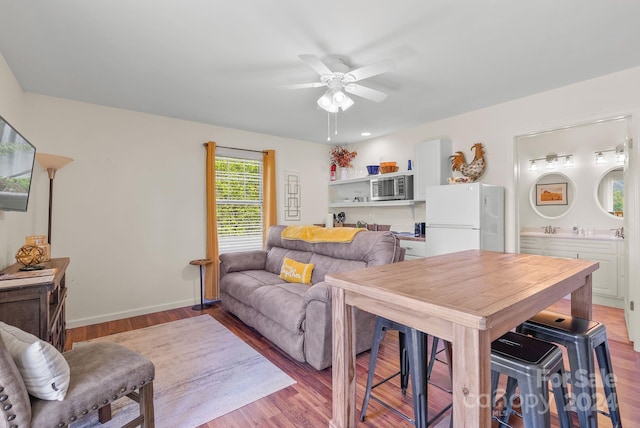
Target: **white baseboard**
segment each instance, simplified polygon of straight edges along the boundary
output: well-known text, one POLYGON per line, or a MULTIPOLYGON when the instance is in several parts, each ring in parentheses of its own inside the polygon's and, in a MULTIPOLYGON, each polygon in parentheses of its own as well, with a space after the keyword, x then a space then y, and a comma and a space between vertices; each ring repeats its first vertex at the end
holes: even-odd
POLYGON ((121 319, 141 315, 190 306, 200 303, 199 299, 197 300, 186 300, 165 304, 145 307, 127 311, 117 312, 90 317, 75 319, 71 320, 67 320, 66 325, 68 329, 121 319))

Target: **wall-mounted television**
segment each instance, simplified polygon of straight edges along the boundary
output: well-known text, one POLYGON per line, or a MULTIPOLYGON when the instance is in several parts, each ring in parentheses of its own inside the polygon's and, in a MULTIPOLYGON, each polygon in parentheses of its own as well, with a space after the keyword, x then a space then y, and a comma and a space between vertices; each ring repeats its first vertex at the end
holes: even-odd
POLYGON ((34 164, 36 148, 8 123, 0 116, 0 210, 26 212, 27 208, 34 164))

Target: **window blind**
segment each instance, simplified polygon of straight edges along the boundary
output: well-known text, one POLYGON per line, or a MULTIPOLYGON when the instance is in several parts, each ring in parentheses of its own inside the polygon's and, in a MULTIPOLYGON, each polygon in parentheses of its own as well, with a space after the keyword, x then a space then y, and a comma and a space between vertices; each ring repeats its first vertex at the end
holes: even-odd
POLYGON ((221 156, 216 156, 215 171, 218 239, 219 253, 226 253, 253 250, 259 250, 263 248, 263 207, 262 164, 261 160, 221 156))

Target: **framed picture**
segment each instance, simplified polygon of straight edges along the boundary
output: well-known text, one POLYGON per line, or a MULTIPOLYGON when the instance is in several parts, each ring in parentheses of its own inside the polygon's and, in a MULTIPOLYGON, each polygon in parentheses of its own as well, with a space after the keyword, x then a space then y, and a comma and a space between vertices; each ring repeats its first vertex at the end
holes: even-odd
POLYGON ((563 182, 560 183, 536 184, 536 206, 555 205, 568 205, 567 190, 567 182, 563 182))

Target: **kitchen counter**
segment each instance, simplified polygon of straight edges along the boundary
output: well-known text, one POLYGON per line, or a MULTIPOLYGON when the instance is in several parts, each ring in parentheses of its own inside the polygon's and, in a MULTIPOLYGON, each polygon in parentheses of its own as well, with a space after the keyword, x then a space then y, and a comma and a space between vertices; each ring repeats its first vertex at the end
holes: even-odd
POLYGON ((398 237, 399 240, 404 241, 410 241, 425 242, 426 240, 425 236, 416 237, 413 235, 409 233, 397 233, 393 232, 396 237, 398 237))

